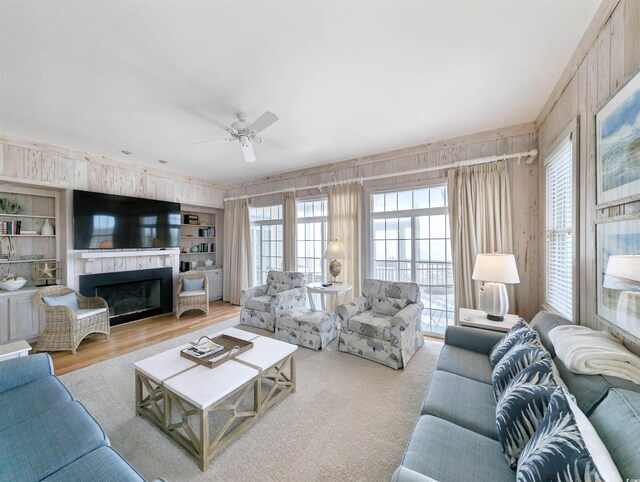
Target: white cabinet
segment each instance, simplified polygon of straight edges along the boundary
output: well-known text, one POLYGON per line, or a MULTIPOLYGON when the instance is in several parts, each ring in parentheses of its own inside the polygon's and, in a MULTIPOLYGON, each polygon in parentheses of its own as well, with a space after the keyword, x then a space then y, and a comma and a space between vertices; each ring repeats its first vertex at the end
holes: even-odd
POLYGON ((44 315, 33 301, 33 298, 37 290, 34 288, 26 288, 13 292, 4 292, 0 293, 0 343, 8 341, 36 338, 44 329, 45 323, 44 315))
POLYGON ((9 302, 8 298, 4 297, 0 297, 0 343, 8 342, 9 338, 9 302))
POLYGON ((222 290, 223 282, 222 278, 223 270, 221 269, 214 269, 210 270, 206 270, 205 273, 207 277, 208 281, 209 293, 209 300, 218 300, 222 299, 222 290))

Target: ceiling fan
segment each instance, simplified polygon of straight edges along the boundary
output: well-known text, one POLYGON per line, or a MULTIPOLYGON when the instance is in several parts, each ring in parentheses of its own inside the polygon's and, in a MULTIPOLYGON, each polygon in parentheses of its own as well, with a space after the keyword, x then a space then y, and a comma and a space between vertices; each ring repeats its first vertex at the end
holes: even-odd
POLYGON ((195 143, 194 145, 223 140, 231 141, 238 140, 244 157, 245 162, 254 162, 256 159, 252 144, 251 142, 262 143, 263 139, 257 135, 279 119, 274 113, 267 111, 250 124, 249 121, 249 115, 242 113, 237 114, 238 120, 229 125, 204 112, 198 111, 199 115, 209 121, 228 132, 231 136, 223 139, 213 139, 195 143))

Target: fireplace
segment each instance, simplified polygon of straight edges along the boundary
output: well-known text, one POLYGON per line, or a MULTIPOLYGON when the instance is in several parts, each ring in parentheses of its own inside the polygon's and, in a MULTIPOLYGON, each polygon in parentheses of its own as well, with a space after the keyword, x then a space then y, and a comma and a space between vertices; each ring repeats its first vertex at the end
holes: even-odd
POLYGON ((163 268, 85 275, 80 276, 80 293, 85 296, 99 296, 105 299, 109 306, 109 313, 110 325, 116 325, 127 322, 173 311, 173 291, 172 268, 163 268))

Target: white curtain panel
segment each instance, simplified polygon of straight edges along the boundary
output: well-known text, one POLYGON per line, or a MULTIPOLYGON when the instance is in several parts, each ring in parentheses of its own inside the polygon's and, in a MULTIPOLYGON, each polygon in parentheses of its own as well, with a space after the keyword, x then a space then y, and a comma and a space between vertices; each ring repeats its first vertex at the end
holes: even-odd
POLYGON ((296 228, 297 224, 296 217, 296 198, 294 192, 285 192, 283 195, 284 237, 283 242, 283 251, 284 256, 283 261, 284 271, 296 271, 296 228))
POLYGON ((361 208, 362 186, 360 182, 329 186, 328 205, 328 220, 329 240, 337 240, 343 242, 348 259, 340 261, 342 265, 342 270, 337 280, 352 285, 351 297, 356 297, 361 295, 360 278, 361 235, 360 231, 361 221, 361 208))
MULTIPOLYGON (((457 324, 459 307, 477 309, 481 282, 471 280, 477 254, 495 252, 513 254, 512 218, 509 176, 505 162, 493 163, 452 169, 448 171, 448 200, 449 204, 455 298, 455 319, 457 324)), ((507 285, 510 302, 510 312, 515 310, 513 285, 507 285)))
POLYGON ((224 227, 223 286, 223 300, 236 305, 240 304, 240 291, 252 285, 252 266, 249 209, 248 199, 237 200, 224 202, 224 227))

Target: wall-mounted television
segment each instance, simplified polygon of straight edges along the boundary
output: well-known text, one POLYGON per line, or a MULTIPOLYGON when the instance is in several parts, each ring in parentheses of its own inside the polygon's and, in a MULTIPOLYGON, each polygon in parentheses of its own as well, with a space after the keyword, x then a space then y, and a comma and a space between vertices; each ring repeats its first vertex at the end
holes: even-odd
POLYGON ((73 215, 74 249, 80 250, 93 249, 124 249, 180 247, 180 204, 178 203, 75 190, 73 194, 73 215))

